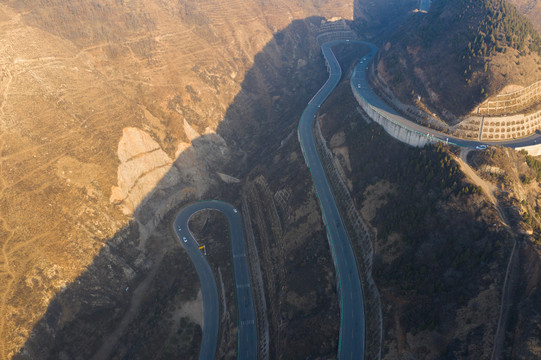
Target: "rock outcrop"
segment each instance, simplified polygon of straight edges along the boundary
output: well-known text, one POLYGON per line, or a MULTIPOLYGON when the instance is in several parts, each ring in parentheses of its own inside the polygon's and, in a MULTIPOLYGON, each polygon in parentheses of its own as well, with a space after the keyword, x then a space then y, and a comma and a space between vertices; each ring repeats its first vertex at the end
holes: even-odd
POLYGON ((111 201, 116 202, 121 202, 124 214, 128 215, 132 215, 137 207, 143 204, 145 198, 153 190, 164 189, 176 185, 180 180, 180 174, 176 168, 171 168, 173 161, 161 148, 157 142, 152 139, 148 133, 136 128, 125 128, 118 147, 118 156, 121 163, 118 169, 118 186, 114 186, 111 191, 111 201))
MULTIPOLYGON (((280 126, 275 120, 288 105, 290 96, 296 96, 299 104, 305 95, 298 85, 298 75, 306 85, 310 64, 317 63, 319 52, 312 37, 309 16, 340 16, 352 19, 353 3, 345 0, 269 2, 238 0, 171 1, 153 0, 118 1, 54 0, 19 1, 7 0, 0 5, 0 225, 0 359, 12 358, 23 345, 46 312, 51 301, 83 275, 96 280, 88 287, 101 289, 115 300, 125 275, 113 281, 92 263, 107 267, 108 260, 123 268, 122 259, 133 247, 144 254, 138 263, 147 263, 160 252, 145 249, 154 228, 168 210, 186 200, 201 197, 217 183, 224 185, 216 174, 221 173, 240 178, 248 157, 267 145, 257 140, 280 126), (101 250, 121 234, 123 239, 113 261, 104 256, 97 260, 101 250), (295 92, 277 92, 293 81, 297 82, 295 92), (296 65, 305 61, 307 65, 299 70, 296 65)), ((82 302, 81 307, 73 310, 88 315, 92 302, 82 302)), ((120 305, 114 309, 117 316, 126 309, 120 305)), ((147 267, 129 266, 144 272, 147 267)), ((76 322, 78 314, 68 317, 76 322)), ((76 297, 79 291, 68 292, 76 297)))

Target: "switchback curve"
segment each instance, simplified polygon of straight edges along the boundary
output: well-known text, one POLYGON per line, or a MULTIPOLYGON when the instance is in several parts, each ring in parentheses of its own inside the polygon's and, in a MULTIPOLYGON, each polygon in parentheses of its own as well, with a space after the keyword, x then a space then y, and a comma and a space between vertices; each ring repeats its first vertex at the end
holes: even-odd
POLYGON ((205 210, 216 210, 222 212, 227 218, 229 224, 236 291, 238 336, 238 351, 237 360, 251 360, 257 358, 257 330, 255 320, 255 313, 250 278, 249 267, 246 253, 242 219, 239 212, 230 204, 215 200, 197 202, 182 209, 178 214, 174 222, 174 229, 180 241, 187 251, 197 271, 200 281, 203 300, 204 317, 203 322, 203 333, 199 360, 214 360, 216 351, 219 326, 219 300, 216 280, 211 268, 204 255, 199 249, 199 245, 190 231, 188 225, 189 220, 195 213, 205 210))

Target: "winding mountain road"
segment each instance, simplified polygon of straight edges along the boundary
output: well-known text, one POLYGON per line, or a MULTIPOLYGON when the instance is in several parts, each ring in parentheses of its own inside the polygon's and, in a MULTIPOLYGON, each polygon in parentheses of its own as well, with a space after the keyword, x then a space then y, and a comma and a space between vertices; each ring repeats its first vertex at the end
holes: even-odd
POLYGON ((536 144, 541 138, 538 134, 525 138, 499 142, 483 142, 460 139, 422 126, 405 118, 379 98, 372 90, 368 84, 366 74, 369 63, 378 50, 375 45, 367 42, 352 40, 338 40, 323 44, 321 48, 326 61, 329 73, 329 78, 323 86, 309 102, 301 117, 298 129, 299 139, 305 160, 310 170, 322 211, 326 226, 339 281, 341 317, 340 324, 339 359, 363 359, 365 349, 365 320, 362 287, 352 246, 341 217, 328 180, 318 156, 312 129, 319 108, 338 84, 342 75, 342 71, 331 47, 338 44, 356 43, 369 47, 369 53, 358 63, 350 80, 353 88, 375 110, 391 121, 401 126, 433 140, 465 147, 474 148, 481 144, 489 144, 512 147, 522 147, 536 144))
POLYGON ((216 351, 219 326, 219 299, 216 280, 211 268, 205 257, 199 249, 199 245, 188 228, 189 219, 196 213, 205 210, 216 210, 221 212, 226 216, 229 224, 236 291, 238 336, 238 347, 237 360, 252 360, 257 358, 257 330, 255 320, 255 313, 251 287, 249 268, 246 253, 242 219, 239 212, 230 204, 215 200, 196 202, 182 209, 177 216, 174 222, 174 229, 180 240, 186 249, 197 271, 200 281, 203 300, 204 317, 203 322, 203 334, 199 360, 214 360, 216 351))
MULTIPOLYGON (((348 43, 356 43, 369 47, 369 53, 363 57, 356 67, 350 80, 352 87, 369 105, 373 109, 391 121, 400 126, 427 137, 431 140, 471 148, 484 144, 503 146, 514 148, 534 145, 541 143, 541 136, 537 134, 525 138, 496 142, 483 142, 460 139, 422 126, 403 117, 375 94, 368 84, 367 76, 368 65, 378 50, 375 45, 367 42, 352 40, 339 40, 323 44, 321 48, 327 63, 329 74, 328 80, 310 101, 302 114, 298 129, 301 146, 306 163, 310 169, 326 225, 339 280, 341 316, 340 326, 339 359, 364 359, 365 339, 365 326, 364 307, 361 284, 353 251, 329 184, 318 156, 312 130, 318 109, 338 84, 341 78, 342 72, 338 62, 332 50, 333 45, 348 43)), ((425 7, 429 6, 431 2, 424 1, 425 7)))
POLYGON ((350 81, 357 94, 364 98, 371 108, 392 122, 432 140, 464 147, 474 148, 482 144, 496 146, 503 146, 513 148, 517 148, 541 144, 541 135, 537 134, 518 139, 513 139, 505 141, 483 141, 467 140, 451 136, 433 129, 428 128, 418 124, 404 117, 375 94, 369 85, 367 79, 368 65, 378 50, 375 45, 367 42, 357 41, 351 41, 370 47, 370 53, 363 58, 356 66, 350 81))
POLYGON ((299 139, 305 160, 310 170, 322 211, 327 230, 329 241, 338 276, 340 293, 340 334, 338 354, 338 359, 363 359, 365 346, 365 321, 363 296, 360 278, 354 253, 343 221, 340 214, 330 186, 317 152, 314 136, 312 131, 315 117, 319 108, 338 84, 342 75, 342 70, 330 46, 346 41, 338 41, 323 44, 321 48, 329 69, 329 77, 327 81, 311 100, 306 107, 301 117, 298 129, 299 139))
MULTIPOLYGON (((483 144, 505 146, 514 148, 533 145, 541 143, 541 136, 536 134, 526 138, 495 142, 483 142, 460 139, 425 127, 405 118, 377 96, 368 84, 366 75, 369 63, 378 50, 375 45, 367 42, 352 40, 337 40, 320 45, 328 67, 329 78, 309 102, 304 111, 299 122, 298 131, 299 140, 306 163, 310 170, 324 219, 334 262, 337 270, 340 295, 340 334, 338 352, 338 359, 363 359, 365 351, 365 319, 362 287, 355 257, 344 223, 341 217, 329 183, 318 155, 312 129, 318 110, 340 81, 343 72, 332 50, 332 46, 345 43, 355 43, 368 46, 370 51, 357 65, 350 80, 352 87, 368 103, 370 107, 394 123, 433 140, 470 148, 483 144)), ((189 218, 198 211, 213 209, 223 212, 229 220, 237 299, 237 321, 239 330, 238 343, 238 359, 257 359, 257 332, 248 264, 241 217, 237 210, 227 203, 212 200, 199 202, 182 209, 175 220, 174 227, 194 264, 198 273, 202 287, 204 314, 203 336, 199 360, 214 359, 219 330, 219 308, 218 293, 215 278, 209 265, 188 228, 189 218)))

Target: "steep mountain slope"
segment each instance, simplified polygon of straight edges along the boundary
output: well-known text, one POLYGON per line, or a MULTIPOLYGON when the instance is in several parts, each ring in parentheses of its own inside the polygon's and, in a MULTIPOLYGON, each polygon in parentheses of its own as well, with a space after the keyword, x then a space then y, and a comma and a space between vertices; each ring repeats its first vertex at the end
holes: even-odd
POLYGON ((520 222, 522 241, 517 243, 516 254, 510 268, 509 286, 510 296, 505 307, 508 313, 507 320, 503 322, 501 343, 502 353, 506 358, 519 359, 532 359, 541 357, 541 308, 537 305, 541 295, 541 259, 540 234, 541 234, 539 185, 541 180, 541 162, 538 157, 529 156, 525 151, 515 152, 508 149, 498 148, 488 152, 481 152, 473 154, 471 161, 482 176, 495 184, 499 188, 507 190, 501 193, 501 201, 507 204, 509 208, 514 210, 515 221, 520 222))
MULTIPOLYGON (((46 328, 56 335, 56 326, 80 331, 77 340, 94 342, 125 314, 132 295, 124 289, 141 283, 147 274, 158 271, 166 252, 175 244, 164 241, 154 229, 169 210, 183 202, 221 192, 219 172, 241 177, 253 162, 252 156, 268 144, 260 140, 282 127, 281 121, 293 121, 291 104, 304 104, 310 90, 317 89, 319 79, 310 77, 310 73, 325 73, 312 32, 322 19, 292 22, 312 15, 353 17, 351 1, 172 1, 150 0, 128 1, 21 1, 5 1, 0 4, 0 65, 3 73, 0 82, 0 298, 0 359, 10 358, 27 340, 35 324, 41 319, 53 298, 65 293, 62 301, 54 303, 46 328), (96 339, 84 339, 86 333, 76 326, 81 326, 96 339), (85 276, 72 283, 88 267, 85 276), (308 64, 319 64, 316 72, 308 64), (267 46, 263 55, 254 59, 267 46)), ((62 349, 63 342, 46 345, 62 349)), ((190 264, 181 256, 187 274, 190 264)))
POLYGON ((541 31, 541 3, 537 0, 508 0, 512 3, 517 7, 517 9, 530 19, 537 31, 541 31))
POLYGON ((480 1, 466 0, 453 1, 447 0, 435 0, 428 14, 415 13, 392 40, 384 48, 377 68, 403 102, 412 103, 420 94, 423 102, 441 114, 451 123, 456 116, 464 115, 473 110, 474 106, 490 96, 499 93, 506 88, 513 89, 511 85, 526 86, 536 81, 541 73, 539 65, 541 61, 540 55, 541 39, 530 22, 511 4, 505 0, 484 0, 480 1))
POLYGON ((496 147, 483 151, 463 151, 459 160, 455 150, 440 146, 417 150, 394 141, 379 127, 352 110, 356 101, 352 98, 349 83, 342 84, 322 107, 320 120, 327 142, 343 172, 364 218, 372 227, 374 235, 374 274, 382 297, 384 332, 383 359, 450 359, 474 358, 479 359, 498 358, 531 359, 540 357, 540 307, 535 305, 540 296, 540 210, 539 183, 541 176, 541 161, 523 151, 519 153, 509 149, 496 147), (464 165, 469 153, 475 172, 464 165))
POLYGON ((365 1, 355 1, 354 14, 355 15, 354 26, 363 37, 370 38, 385 38, 390 36, 395 32, 397 27, 401 25, 411 11, 419 7, 419 0, 388 0, 384 1, 370 0, 365 1))

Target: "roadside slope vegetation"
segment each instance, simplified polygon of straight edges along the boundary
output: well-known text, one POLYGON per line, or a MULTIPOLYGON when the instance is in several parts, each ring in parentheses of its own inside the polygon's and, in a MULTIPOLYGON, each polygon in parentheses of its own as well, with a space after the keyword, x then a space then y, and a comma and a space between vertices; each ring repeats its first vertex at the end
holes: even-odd
POLYGON ((378 70, 396 94, 403 102, 410 103, 417 101, 419 95, 422 102, 452 124, 458 117, 467 114, 488 97, 504 91, 513 90, 531 84, 539 78, 541 60, 540 56, 541 40, 532 23, 509 2, 505 0, 436 0, 428 13, 414 13, 397 33, 383 48, 378 61, 378 70))
POLYGON ((374 263, 373 274, 381 296, 383 319, 382 359, 485 359, 490 357, 499 314, 498 306, 500 301, 506 263, 513 244, 495 209, 479 187, 469 181, 461 171, 450 148, 429 146, 422 149, 407 146, 391 138, 378 124, 365 122, 354 107, 355 102, 347 82, 340 85, 321 108, 320 123, 327 145, 344 171, 346 181, 361 215, 372 232, 374 241, 374 263))

